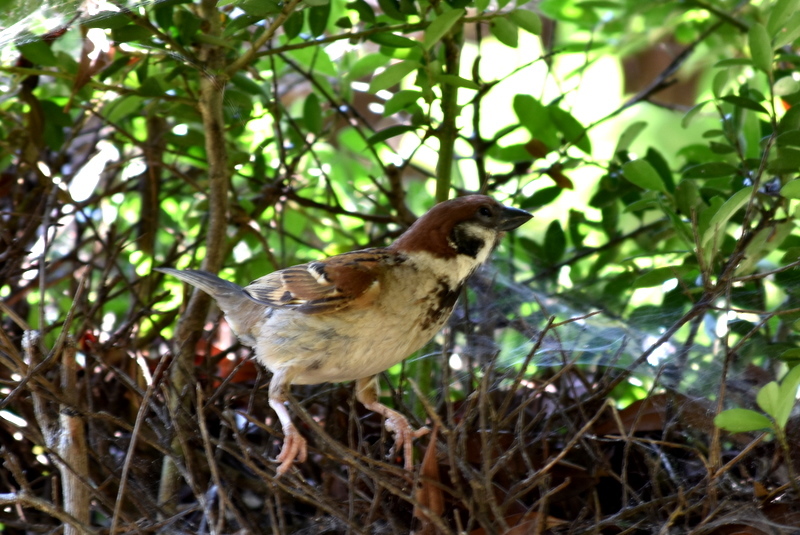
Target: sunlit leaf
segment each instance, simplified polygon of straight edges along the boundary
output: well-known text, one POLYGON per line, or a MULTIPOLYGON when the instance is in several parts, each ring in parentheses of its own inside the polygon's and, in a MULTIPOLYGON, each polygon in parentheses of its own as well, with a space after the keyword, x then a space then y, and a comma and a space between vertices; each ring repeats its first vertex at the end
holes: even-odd
POLYGON ((370 84, 369 91, 373 93, 389 88, 397 84, 410 73, 415 70, 421 65, 415 61, 402 61, 388 67, 380 73, 374 76, 370 84))
POLYGON ((798 387, 800 387, 800 366, 794 366, 784 377, 781 381, 779 389, 778 410, 775 416, 776 423, 782 428, 785 428, 791 414, 792 410, 797 402, 798 387))
POLYGON ((778 411, 780 399, 780 391, 778 383, 774 381, 771 381, 759 389, 756 398, 758 406, 766 413, 774 418, 778 411))
POLYGON ((618 154, 623 151, 627 151, 633 142, 643 130, 647 127, 647 123, 644 121, 635 121, 627 126, 620 136, 614 151, 614 154, 618 154))
POLYGON ((714 420, 716 426, 734 433, 745 432, 749 432, 761 430, 767 430, 772 428, 772 421, 762 414, 751 410, 737 408, 724 411, 717 415, 714 420))
POLYGON ((755 67, 769 74, 772 70, 773 50, 770 42, 770 38, 766 28, 761 23, 753 23, 748 33, 748 41, 750 48, 752 59, 755 67))
POLYGON ((520 8, 512 11, 508 14, 509 19, 519 27, 528 32, 535 35, 541 34, 542 28, 542 22, 538 15, 532 11, 520 8))
POLYGON ((364 56, 358 59, 350 68, 347 73, 347 78, 350 80, 355 80, 374 73, 379 68, 384 66, 389 62, 390 58, 380 53, 372 53, 364 56))
POLYGON ((690 267, 678 265, 680 266, 670 266, 653 269, 637 277, 633 284, 633 288, 644 288, 660 286, 666 281, 680 277, 691 270, 690 267))
MULTIPOLYGON (((708 227, 704 233, 701 241, 701 245, 705 245, 713 238, 717 238, 724 232, 724 227, 733 215, 748 202, 753 191, 753 187, 749 186, 742 189, 733 194, 714 214, 709 222, 708 227)), ((718 238, 715 242, 719 242, 718 238)))
POLYGON ((646 190, 653 190, 662 192, 666 192, 666 188, 661 178, 655 169, 646 160, 640 159, 639 160, 631 161, 623 165, 622 170, 626 179, 642 188, 646 190))
POLYGON ((407 108, 410 104, 415 103, 422 97, 422 93, 420 91, 410 90, 401 90, 394 94, 384 105, 384 115, 388 116, 398 112, 399 111, 407 108))
POLYGON ((779 49, 796 41, 800 36, 800 11, 793 14, 786 22, 782 28, 780 28, 775 36, 774 46, 779 49))
POLYGON ((732 165, 724 162, 710 162, 690 167, 683 171, 683 176, 686 178, 707 178, 731 176, 737 173, 738 169, 732 165))
POLYGON ((769 35, 775 37, 782 28, 789 27, 787 22, 793 14, 797 11, 800 6, 800 0, 778 0, 771 9, 766 27, 766 30, 769 35))
POLYGON ((436 77, 438 81, 444 84, 475 90, 479 90, 480 86, 471 80, 466 79, 455 75, 444 74, 440 74, 436 77))
POLYGON ((781 188, 780 193, 784 197, 790 199, 800 199, 800 179, 795 179, 788 182, 781 188))
POLYGON ((522 125, 529 130, 532 136, 544 143, 550 149, 557 147, 560 143, 553 124, 551 120, 551 116, 547 109, 537 100, 530 95, 522 94, 514 95, 513 108, 522 125))
POLYGON ((518 45, 518 29, 516 24, 505 18, 501 17, 494 17, 490 24, 490 30, 493 36, 499 41, 507 46, 515 49, 518 45))
POLYGON ((396 125, 387 128, 376 133, 369 137, 367 141, 371 146, 377 143, 417 129, 417 127, 410 125, 396 125))
POLYGON ((464 9, 455 9, 444 12, 431 22, 425 32, 423 42, 423 47, 427 50, 440 41, 450 30, 455 24, 464 14, 464 9))

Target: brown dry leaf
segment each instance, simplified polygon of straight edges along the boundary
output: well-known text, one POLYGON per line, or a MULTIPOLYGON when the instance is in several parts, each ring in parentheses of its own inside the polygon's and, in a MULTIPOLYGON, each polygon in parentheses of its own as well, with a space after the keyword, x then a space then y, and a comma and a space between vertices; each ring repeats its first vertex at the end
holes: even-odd
POLYGON ((574 189, 574 186, 572 182, 562 171, 562 166, 559 164, 555 164, 546 171, 546 173, 555 183, 559 187, 563 189, 574 189))
POLYGON ((542 158, 547 155, 551 151, 541 140, 533 138, 524 146, 527 152, 537 159, 542 158))
MULTIPOLYGON (((420 470, 420 485, 415 492, 415 499, 435 514, 440 517, 444 511, 444 497, 440 486, 441 482, 437 457, 436 445, 438 433, 438 426, 435 426, 431 434, 430 440, 423 459, 420 470)), ((421 520, 422 528, 418 533, 422 534, 429 533, 435 533, 435 527, 429 520, 427 514, 415 506, 413 516, 421 520)))
MULTIPOLYGON (((662 430, 668 417, 667 413, 668 409, 676 416, 680 424, 701 429, 708 429, 713 428, 713 407, 705 400, 694 399, 680 394, 666 393, 652 396, 646 399, 637 401, 619 412, 619 418, 623 425, 626 434, 637 432, 658 431, 662 430)), ((615 419, 610 417, 599 422, 594 431, 600 435, 619 433, 619 429, 615 419)))

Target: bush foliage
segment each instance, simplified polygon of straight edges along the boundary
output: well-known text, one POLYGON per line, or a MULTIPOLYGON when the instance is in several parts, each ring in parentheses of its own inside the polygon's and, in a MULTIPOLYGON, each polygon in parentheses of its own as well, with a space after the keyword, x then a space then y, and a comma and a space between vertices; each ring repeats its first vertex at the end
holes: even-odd
POLYGON ((800 1, 578 1, 268 0, 33 4, 4 0, 0 37, 0 452, 0 532, 38 534, 63 523, 65 532, 362 533, 776 533, 798 522, 798 421, 789 415, 796 396, 796 372, 777 383, 800 360, 797 299, 800 238, 795 221, 800 193, 800 1), (255 367, 207 299, 152 271, 161 265, 207 269, 241 284, 283 267, 362 247, 386 245, 435 201, 470 192, 481 192, 536 213, 535 219, 503 241, 492 268, 476 275, 449 327, 420 354, 387 372, 389 400, 437 433, 420 440, 418 471, 408 475, 386 454, 391 444, 378 419, 356 407, 349 384, 297 388, 294 415, 313 445, 311 459, 285 478, 275 478, 273 458, 283 438, 266 401, 267 373, 255 367), (714 416, 731 407, 718 423, 730 431, 771 430, 773 434, 729 433, 713 425, 714 416), (743 413, 760 423, 754 427, 735 421, 743 413))

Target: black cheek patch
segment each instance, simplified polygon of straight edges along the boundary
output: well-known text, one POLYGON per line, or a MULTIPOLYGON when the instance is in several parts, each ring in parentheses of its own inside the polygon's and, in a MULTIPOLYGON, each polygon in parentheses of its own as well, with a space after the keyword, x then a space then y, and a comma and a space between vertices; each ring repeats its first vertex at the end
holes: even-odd
POLYGON ((468 233, 463 226, 457 226, 453 228, 451 240, 454 243, 458 254, 462 254, 473 258, 477 258, 478 253, 482 250, 485 245, 485 241, 481 238, 468 233))

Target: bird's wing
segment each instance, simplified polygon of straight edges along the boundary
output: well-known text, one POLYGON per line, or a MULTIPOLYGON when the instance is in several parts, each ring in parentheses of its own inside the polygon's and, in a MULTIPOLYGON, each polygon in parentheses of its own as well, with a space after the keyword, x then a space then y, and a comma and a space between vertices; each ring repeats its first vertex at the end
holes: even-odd
POLYGON ((328 313, 348 308, 358 308, 369 306, 380 293, 381 273, 391 265, 402 262, 402 256, 397 253, 381 249, 367 249, 339 255, 321 261, 298 265, 274 272, 258 279, 244 289, 245 293, 254 301, 276 308, 292 308, 307 314, 317 314, 328 313))

